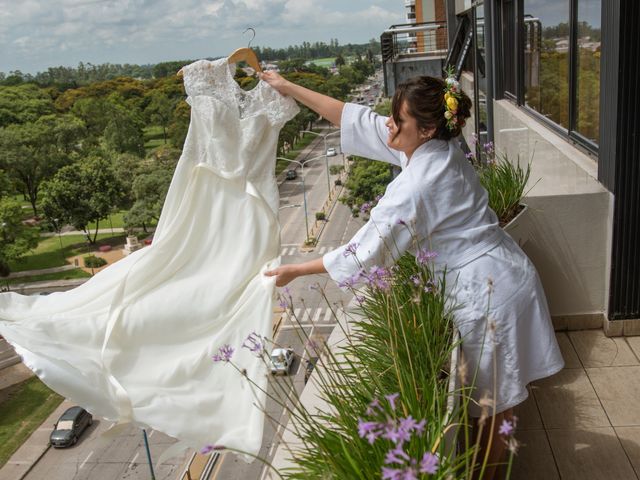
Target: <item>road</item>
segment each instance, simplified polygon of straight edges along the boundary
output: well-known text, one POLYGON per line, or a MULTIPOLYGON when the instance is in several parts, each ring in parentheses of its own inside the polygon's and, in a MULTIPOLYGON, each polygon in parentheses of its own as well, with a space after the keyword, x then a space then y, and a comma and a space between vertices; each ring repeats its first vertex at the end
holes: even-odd
MULTIPOLYGON (((128 428, 125 432, 112 439, 107 439, 100 437, 110 426, 109 422, 94 419, 94 423, 80 438, 77 444, 71 448, 61 449, 50 448, 24 479, 31 480, 126 480, 147 480, 151 478, 141 430, 133 427, 128 428)), ((154 465, 156 480, 175 480, 187 459, 187 454, 171 459, 161 465, 154 465)), ((163 450, 176 441, 160 432, 150 431, 148 435, 152 459, 157 459, 163 450)))
MULTIPOLYGON (((352 294, 342 292, 326 274, 298 278, 289 285, 293 302, 290 315, 285 317, 274 340, 278 345, 293 347, 296 355, 290 376, 273 378, 268 389, 270 395, 283 397, 281 387, 287 390, 294 388, 299 395, 304 387, 304 376, 307 355, 304 346, 307 338, 312 337, 317 341, 328 338, 336 323, 332 312, 349 301, 352 294)), ((337 203, 322 233, 318 245, 311 249, 304 248, 302 244, 306 236, 303 211, 299 208, 281 208, 303 203, 301 182, 285 182, 280 189, 280 209, 282 247, 281 254, 283 264, 297 263, 317 258, 330 250, 347 242, 363 223, 361 219, 353 218, 348 207, 337 203)), ((213 472, 212 478, 216 480, 260 480, 266 472, 264 464, 258 461, 247 463, 236 455, 227 453, 222 456, 213 472)), ((305 168, 309 222, 315 221, 315 212, 319 210, 327 196, 326 167, 323 160, 311 163, 309 169, 305 168)), ((273 419, 265 418, 263 443, 258 456, 270 462, 275 452, 278 434, 287 418, 279 401, 269 400, 266 407, 267 416, 273 419)), ((342 154, 330 158, 332 164, 343 164, 342 154)), ((320 141, 318 147, 307 158, 311 158, 322 153, 315 151, 324 147, 320 141)), ((334 136, 329 146, 339 146, 339 139, 334 136)))
MULTIPOLYGON (((359 218, 353 218, 349 208, 337 202, 316 246, 312 248, 303 248, 303 244, 315 223, 315 213, 323 208, 328 195, 327 164, 323 158, 306 163, 304 168, 297 167, 298 178, 280 185, 280 217, 282 246, 281 253, 282 263, 298 263, 316 258, 348 241, 364 222, 359 218), (305 223, 302 175, 306 186, 307 221, 305 223)), ((27 476, 25 480, 130 480, 151 478, 145 452, 141 430, 132 427, 120 436, 109 440, 99 437, 108 427, 107 422, 96 419, 89 432, 85 432, 78 444, 72 448, 59 450, 49 449, 27 476)), ((317 341, 328 338, 336 323, 332 312, 344 305, 351 299, 351 294, 342 292, 327 275, 315 275, 297 279, 290 286, 293 303, 290 314, 281 324, 274 340, 276 344, 292 347, 296 353, 290 377, 272 378, 269 387, 269 395, 294 388, 298 395, 303 390, 306 357, 304 345, 307 338, 312 337, 317 341)), ((217 480, 261 480, 267 471, 265 465, 258 461, 247 463, 233 453, 221 454, 211 477, 217 480)), ((271 461, 277 445, 278 432, 286 422, 282 405, 270 399, 267 403, 263 440, 259 457, 271 461)), ((161 465, 154 464, 156 479, 176 479, 191 453, 187 451, 184 455, 174 458, 161 465)), ((327 138, 326 144, 320 139, 304 159, 310 159, 323 155, 325 147, 335 147, 339 155, 328 158, 330 165, 343 165, 344 158, 341 153, 339 134, 327 138)), ((156 461, 161 452, 176 440, 153 430, 149 436, 152 460, 156 461)), ((330 175, 329 185, 339 177, 330 175)))

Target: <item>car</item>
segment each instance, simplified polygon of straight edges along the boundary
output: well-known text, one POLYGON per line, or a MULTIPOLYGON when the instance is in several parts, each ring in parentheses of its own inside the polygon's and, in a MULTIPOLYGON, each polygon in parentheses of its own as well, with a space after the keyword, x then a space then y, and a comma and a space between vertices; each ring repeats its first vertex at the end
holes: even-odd
POLYGON ((337 154, 336 149, 333 147, 331 147, 327 149, 326 154, 328 156, 336 156, 337 154))
POLYGON ((312 357, 307 360, 306 365, 304 379, 304 383, 306 384, 312 373, 318 360, 318 357, 312 357))
POLYGON ((54 429, 50 436, 50 444, 55 448, 59 448, 68 447, 76 444, 81 434, 93 423, 93 416, 83 408, 78 406, 72 406, 63 413, 55 424, 54 429))
POLYGON ((289 374, 291 367, 293 363, 294 355, 293 349, 289 348, 273 348, 271 355, 271 374, 275 375, 281 373, 285 375, 289 374))
POLYGON ((295 170, 291 169, 286 171, 286 180, 292 180, 297 178, 297 173, 295 170))

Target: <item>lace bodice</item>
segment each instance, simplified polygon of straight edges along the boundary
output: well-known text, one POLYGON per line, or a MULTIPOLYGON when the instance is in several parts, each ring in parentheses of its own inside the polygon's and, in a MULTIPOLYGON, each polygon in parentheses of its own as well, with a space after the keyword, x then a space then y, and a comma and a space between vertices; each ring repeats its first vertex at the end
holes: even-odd
POLYGON ((283 125, 298 113, 299 109, 293 98, 283 96, 264 81, 259 81, 256 87, 246 92, 234 80, 235 65, 229 64, 226 58, 213 61, 199 60, 183 68, 184 87, 188 95, 187 101, 192 107, 190 128, 185 143, 183 155, 189 161, 208 168, 220 176, 229 179, 240 179, 251 182, 276 214, 278 209, 279 199, 275 176, 275 158, 279 132, 283 125))
POLYGON ((214 61, 199 60, 183 68, 184 86, 188 97, 203 96, 210 96, 220 101, 230 108, 237 109, 239 118, 244 119, 262 113, 267 116, 272 126, 280 127, 295 115, 299 110, 294 100, 283 96, 265 82, 261 81, 252 89, 248 91, 243 90, 234 80, 235 64, 229 64, 227 58, 222 58, 214 61))

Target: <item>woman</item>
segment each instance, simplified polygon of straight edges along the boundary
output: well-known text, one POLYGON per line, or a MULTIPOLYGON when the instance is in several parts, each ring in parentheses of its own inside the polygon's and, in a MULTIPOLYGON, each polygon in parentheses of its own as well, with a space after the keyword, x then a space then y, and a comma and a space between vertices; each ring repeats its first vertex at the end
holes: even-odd
MULTIPOLYGON (((315 260, 299 264, 285 265, 266 273, 276 277, 276 286, 284 286, 300 275, 328 273, 335 282, 355 281, 362 265, 367 269, 375 265, 389 266, 407 250, 417 253, 436 252, 435 265, 448 271, 449 292, 460 306, 455 313, 455 321, 463 339, 463 351, 470 377, 477 372, 471 415, 477 418, 496 410, 496 430, 489 463, 500 461, 504 454, 504 442, 498 438, 497 429, 505 419, 512 419, 513 407, 528 398, 527 383, 557 373, 564 365, 554 333, 542 287, 534 267, 517 245, 499 226, 495 213, 488 206, 488 196, 459 146, 457 139, 466 120, 470 115, 471 101, 452 79, 442 80, 425 76, 413 78, 398 87, 392 102, 392 117, 384 118, 362 106, 344 103, 294 84, 273 72, 265 72, 261 78, 284 95, 289 95, 340 127, 343 152, 400 165, 402 171, 388 186, 384 195, 370 214, 370 220, 360 229, 349 243, 315 260), (482 399, 490 398, 490 409, 482 399), (350 253, 355 249, 356 261, 350 253)), ((492 478, 493 472, 487 472, 486 478, 492 478)))

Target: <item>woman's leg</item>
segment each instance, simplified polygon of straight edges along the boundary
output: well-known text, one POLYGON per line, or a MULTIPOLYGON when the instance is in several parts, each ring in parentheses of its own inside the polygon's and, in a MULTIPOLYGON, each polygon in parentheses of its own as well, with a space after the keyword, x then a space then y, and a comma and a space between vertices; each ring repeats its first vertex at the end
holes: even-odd
POLYGON ((477 440, 477 435, 481 431, 481 437, 479 443, 479 451, 476 463, 476 470, 473 478, 479 480, 502 480, 502 476, 498 472, 505 471, 498 465, 506 462, 506 455, 507 445, 504 437, 499 434, 499 430, 504 420, 513 421, 513 408, 497 414, 494 421, 491 416, 484 420, 484 424, 482 430, 476 422, 474 440, 477 440), (481 467, 487 458, 485 469, 481 477, 481 467), (491 430, 493 420, 493 434, 491 430))

